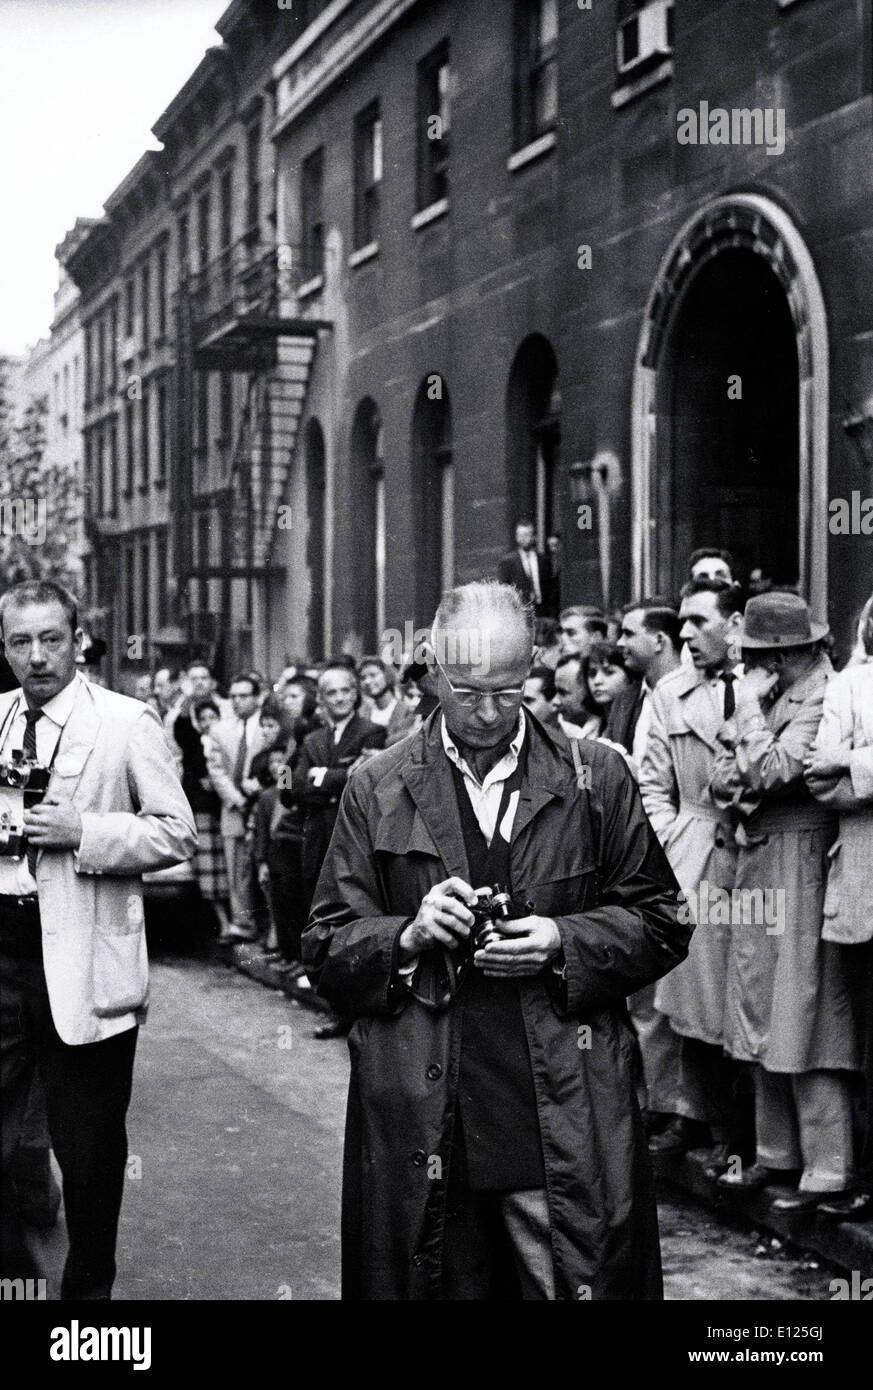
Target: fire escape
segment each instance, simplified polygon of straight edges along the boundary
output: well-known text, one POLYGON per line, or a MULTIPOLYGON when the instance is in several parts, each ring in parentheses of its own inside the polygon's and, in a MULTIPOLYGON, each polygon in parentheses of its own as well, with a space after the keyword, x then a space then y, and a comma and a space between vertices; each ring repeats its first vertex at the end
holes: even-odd
POLYGON ((180 619, 186 627, 190 648, 224 672, 251 663, 252 623, 256 585, 269 602, 270 584, 283 573, 271 555, 281 506, 286 497, 319 334, 332 326, 327 320, 302 315, 298 295, 299 287, 323 272, 323 263, 309 263, 299 248, 242 241, 230 247, 202 271, 187 278, 177 296, 177 356, 172 516, 174 569, 178 582, 180 619), (220 477, 196 478, 194 442, 195 376, 199 373, 241 373, 247 377, 246 397, 237 432, 220 477), (196 588, 202 593, 211 579, 219 583, 220 599, 208 606, 191 599, 196 588))

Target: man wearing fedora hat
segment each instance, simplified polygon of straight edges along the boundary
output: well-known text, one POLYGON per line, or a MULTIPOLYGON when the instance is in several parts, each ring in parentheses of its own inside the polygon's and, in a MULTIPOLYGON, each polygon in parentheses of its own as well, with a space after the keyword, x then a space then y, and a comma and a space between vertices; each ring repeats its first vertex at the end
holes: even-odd
POLYGON ((837 829, 832 811, 812 798, 804 780, 804 763, 814 743, 821 718, 826 684, 833 668, 821 645, 829 628, 812 619, 807 604, 795 593, 774 591, 749 599, 739 637, 746 674, 735 685, 735 715, 723 724, 711 788, 716 803, 736 813, 738 853, 735 885, 750 903, 749 893, 784 895, 774 923, 749 921, 754 912, 732 922, 724 1044, 733 1057, 755 1065, 756 1162, 750 1169, 722 1174, 720 1185, 756 1188, 799 1177, 798 1190, 774 1198, 774 1210, 808 1210, 849 1186, 852 1155, 851 1111, 848 1074, 857 1064, 849 1003, 838 946, 821 939, 828 856, 837 829))

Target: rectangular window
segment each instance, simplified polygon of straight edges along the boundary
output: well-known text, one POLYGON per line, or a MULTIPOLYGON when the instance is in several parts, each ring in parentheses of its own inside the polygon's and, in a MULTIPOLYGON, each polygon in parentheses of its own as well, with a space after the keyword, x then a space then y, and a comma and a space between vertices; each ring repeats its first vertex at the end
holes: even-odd
POLYGON ((383 169, 382 128, 379 103, 375 101, 357 116, 355 123, 354 176, 354 248, 359 249, 379 240, 381 189, 383 169))
POLYGON ((155 542, 156 621, 159 629, 165 625, 168 619, 167 600, 167 593, 169 582, 168 555, 168 541, 166 531, 161 530, 156 533, 155 542))
POLYGON ((260 222, 260 160, 261 126, 260 122, 254 122, 246 131, 246 230, 257 228, 260 222))
POLYGON ((96 457, 95 469, 96 473, 96 505, 95 510, 97 518, 102 518, 105 514, 105 481, 104 470, 105 466, 104 447, 104 433, 101 427, 95 433, 96 457))
POLYGON ((142 387, 141 414, 141 438, 140 442, 141 454, 141 478, 139 487, 140 493, 145 493, 148 489, 150 481, 150 440, 151 432, 150 428, 151 396, 150 388, 148 383, 144 383, 142 387))
POLYGON ((134 400, 128 399, 125 404, 125 450, 126 478, 124 496, 129 499, 133 495, 135 476, 135 427, 134 400))
POLYGON ((323 202, 323 148, 319 148, 310 154, 303 162, 301 173, 301 219, 304 265, 304 275, 308 278, 322 272, 324 243, 323 202))
POLYGON ((190 253, 189 242, 189 220, 187 214, 183 214, 178 218, 177 229, 177 240, 178 274, 180 280, 184 280, 189 272, 189 257, 190 253))
POLYGON ((135 551, 135 550, 132 542, 124 545, 123 558, 124 601, 126 624, 126 632, 128 636, 133 635, 137 632, 136 621, 135 551))
POLYGON ((617 70, 621 81, 628 82, 656 67, 673 53, 673 0, 619 0, 616 52, 617 70))
POLYGON ((198 258, 198 269, 202 270, 208 265, 211 253, 210 232, 211 208, 211 199, 208 190, 199 197, 197 204, 197 226, 198 258))
POLYGON ((162 380, 157 386, 157 462, 156 485, 164 485, 166 481, 168 462, 168 395, 166 383, 162 380))
POLYGON ((125 288, 125 338, 133 337, 135 330, 135 284, 132 276, 126 283, 125 288))
POLYGON ((451 76, 448 41, 445 41, 419 62, 417 75, 418 149, 418 209, 422 210, 448 197, 451 114, 451 76))
POLYGON ((83 507, 85 518, 90 520, 94 517, 92 488, 93 484, 93 431, 86 431, 84 435, 83 482, 83 507))
POLYGON ((118 384, 117 357, 118 318, 117 299, 113 299, 110 310, 109 331, 109 368, 108 391, 113 397, 116 393, 118 384))
POLYGON ((220 431, 222 440, 226 443, 231 439, 233 424, 233 375, 229 373, 222 373, 220 377, 220 431))
POLYGON ((140 585, 141 599, 140 604, 141 626, 140 630, 145 634, 150 633, 151 621, 151 543, 150 538, 147 534, 140 543, 140 585))
POLYGON ((90 405, 92 397, 92 376, 91 361, 92 347, 93 325, 90 323, 85 326, 84 335, 84 358, 85 368, 84 401, 86 407, 90 405))
POLYGON ((97 399, 102 400, 104 395, 105 379, 105 326, 104 319, 102 315, 98 323, 97 344, 97 399))
POLYGON ((159 341, 164 341, 167 334, 167 257, 165 248, 161 247, 158 252, 157 263, 157 337, 159 341))
POLYGON ((515 148, 522 148, 553 128, 557 117, 558 71, 557 66, 558 0, 517 0, 516 14, 515 63, 515 148))
MULTIPOLYGON (((197 518, 197 566, 202 569, 210 567, 210 518, 208 512, 200 512, 197 518)), ((200 594, 199 607, 202 612, 208 611, 209 603, 209 579, 204 577, 200 582, 200 594)))
POLYGON ((150 265, 147 260, 142 266, 141 277, 142 311, 141 349, 145 352, 149 350, 151 343, 151 284, 150 265))
POLYGON ((118 465, 118 438, 117 421, 113 418, 110 424, 109 443, 109 515, 113 518, 117 517, 118 511, 118 494, 119 488, 118 465))

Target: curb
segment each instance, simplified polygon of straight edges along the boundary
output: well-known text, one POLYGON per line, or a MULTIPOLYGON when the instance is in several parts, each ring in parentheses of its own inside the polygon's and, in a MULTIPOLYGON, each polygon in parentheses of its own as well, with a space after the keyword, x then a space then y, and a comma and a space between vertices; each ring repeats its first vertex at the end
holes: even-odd
POLYGON ((739 1223, 765 1231, 802 1249, 812 1251, 847 1272, 858 1271, 862 1279, 873 1276, 873 1222, 834 1222, 816 1213, 780 1213, 769 1210, 774 1196, 782 1195, 788 1189, 776 1186, 753 1192, 721 1190, 704 1172, 704 1159, 687 1153, 681 1156, 657 1155, 651 1157, 657 1183, 674 1187, 706 1205, 718 1217, 729 1217, 739 1223))
POLYGON ((243 943, 225 948, 228 962, 239 971, 267 987, 284 994, 313 1013, 327 1014, 331 1012, 330 1005, 318 995, 313 988, 299 988, 295 980, 291 980, 272 963, 264 958, 260 948, 243 943))

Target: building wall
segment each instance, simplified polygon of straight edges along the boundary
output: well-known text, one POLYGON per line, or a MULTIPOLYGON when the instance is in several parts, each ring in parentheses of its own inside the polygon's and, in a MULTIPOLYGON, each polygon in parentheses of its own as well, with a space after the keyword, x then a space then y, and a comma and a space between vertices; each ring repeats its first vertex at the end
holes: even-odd
MULTIPOLYGON (((278 64, 278 195, 287 237, 299 233, 300 163, 318 145, 325 146, 325 217, 335 254, 322 304, 335 329, 308 406, 329 433, 333 566, 327 580, 333 645, 352 636, 361 531, 360 482, 351 476, 349 438, 355 407, 366 395, 378 401, 384 426, 389 558, 386 607, 389 626, 412 616, 417 536, 410 430, 414 394, 428 372, 443 373, 451 396, 454 424, 457 579, 490 572, 507 541, 512 505, 506 478, 505 393, 513 356, 528 333, 541 332, 555 347, 559 366, 566 601, 601 600, 601 538, 576 527, 566 468, 608 450, 617 464, 610 519, 611 605, 632 597, 632 463, 634 370, 644 313, 671 241, 692 214, 727 194, 756 192, 784 211, 810 255, 824 295, 829 343, 827 453, 823 495, 810 499, 819 538, 828 499, 871 489, 841 429, 846 400, 869 413, 873 396, 870 341, 873 202, 870 177, 870 0, 799 0, 790 6, 685 0, 676 5, 672 71, 616 96, 616 6, 561 0, 557 148, 512 174, 505 165, 512 146, 512 4, 446 3, 412 6, 340 79, 307 102, 305 92, 330 60, 331 31, 295 60, 278 64), (450 37, 454 77, 450 206, 446 215, 417 232, 409 226, 414 206, 415 64, 444 35, 450 37), (347 264, 352 232, 352 131, 355 114, 377 95, 382 103, 384 138, 383 230, 378 256, 355 268, 347 264), (786 123, 786 150, 772 157, 762 147, 679 145, 676 113, 703 100, 713 107, 782 107, 786 123), (578 249, 591 246, 592 268, 577 268, 578 249)), ((852 616, 871 588, 871 541, 826 536, 828 612, 845 652, 852 616)), ((346 34, 373 4, 347 7, 336 28, 346 34)))

